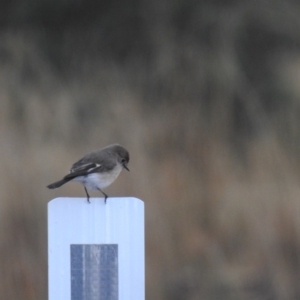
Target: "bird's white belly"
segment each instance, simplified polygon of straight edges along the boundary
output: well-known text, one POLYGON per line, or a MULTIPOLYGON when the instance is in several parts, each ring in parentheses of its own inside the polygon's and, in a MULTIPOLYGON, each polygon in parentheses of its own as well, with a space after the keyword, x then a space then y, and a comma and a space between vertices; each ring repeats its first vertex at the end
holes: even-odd
POLYGON ((86 188, 92 190, 103 189, 113 183, 116 179, 120 173, 122 169, 122 168, 121 164, 120 166, 118 165, 113 171, 104 173, 93 173, 86 176, 80 176, 73 179, 73 181, 77 181, 82 183, 86 188))

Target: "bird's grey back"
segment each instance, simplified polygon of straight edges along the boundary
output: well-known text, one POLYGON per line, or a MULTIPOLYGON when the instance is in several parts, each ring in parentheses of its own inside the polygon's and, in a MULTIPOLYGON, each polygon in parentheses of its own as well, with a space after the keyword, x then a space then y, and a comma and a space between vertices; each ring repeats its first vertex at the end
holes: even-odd
POLYGON ((108 146, 99 150, 91 152, 87 154, 81 159, 72 165, 71 172, 72 172, 83 165, 83 164, 87 164, 91 163, 98 164, 101 169, 102 172, 111 171, 116 165, 119 157, 123 157, 124 156, 128 157, 128 161, 129 159, 129 155, 126 149, 121 146, 117 144, 113 144, 113 145, 108 146))

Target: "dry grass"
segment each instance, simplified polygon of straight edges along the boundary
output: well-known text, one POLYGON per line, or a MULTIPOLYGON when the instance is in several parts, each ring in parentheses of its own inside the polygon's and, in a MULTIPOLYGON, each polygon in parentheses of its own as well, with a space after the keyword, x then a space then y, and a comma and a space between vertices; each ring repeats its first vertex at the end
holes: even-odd
MULTIPOLYGON (((19 299, 47 299, 47 264, 46 207, 48 200, 60 195, 85 196, 80 185, 70 184, 54 191, 47 190, 46 185, 62 176, 73 162, 86 152, 117 141, 126 146, 131 152, 130 174, 123 174, 108 191, 109 195, 131 195, 144 199, 146 208, 147 266, 147 299, 184 299, 188 300, 209 299, 298 299, 300 295, 299 284, 300 232, 299 169, 296 162, 299 157, 289 152, 280 138, 281 134, 276 125, 270 125, 270 130, 262 135, 247 139, 243 150, 237 151, 230 140, 231 129, 231 114, 223 111, 225 105, 221 100, 215 105, 209 125, 202 119, 204 114, 197 102, 186 102, 184 91, 172 91, 181 101, 167 102, 149 109, 143 103, 143 95, 139 87, 133 89, 124 70, 100 61, 96 65, 90 78, 84 74, 76 74, 64 83, 60 81, 38 53, 34 43, 15 35, 2 36, 2 47, 11 54, 11 63, 2 65, 0 76, 1 109, 0 114, 0 257, 0 299, 12 300, 19 299), (29 65, 36 77, 27 81, 25 71, 29 65), (219 104, 224 104, 220 110, 219 104)), ((283 117, 278 113, 278 119, 283 117)))

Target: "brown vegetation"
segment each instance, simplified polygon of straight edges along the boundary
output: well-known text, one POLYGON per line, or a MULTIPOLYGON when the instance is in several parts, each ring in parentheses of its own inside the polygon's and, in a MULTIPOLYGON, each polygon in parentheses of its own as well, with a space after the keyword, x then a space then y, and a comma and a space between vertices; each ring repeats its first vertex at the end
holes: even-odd
POLYGON ((47 16, 39 20, 32 15, 24 16, 20 25, 3 27, 0 36, 0 154, 0 298, 8 300, 47 299, 47 201, 58 196, 85 196, 80 184, 71 183, 55 191, 46 190, 46 185, 64 175, 74 161, 87 152, 117 141, 130 150, 130 174, 124 174, 106 191, 109 195, 138 197, 145 201, 146 215, 147 299, 197 300, 206 299, 299 299, 300 249, 299 86, 300 63, 299 49, 300 37, 299 6, 293 1, 278 1, 223 3, 213 1, 196 4, 191 1, 176 1, 176 5, 164 1, 150 4, 132 1, 132 10, 117 14, 118 9, 99 7, 101 17, 106 16, 106 23, 93 15, 88 25, 78 18, 78 28, 74 24, 79 8, 75 6, 73 18, 63 18, 72 5, 62 8, 58 19, 59 31, 47 16))

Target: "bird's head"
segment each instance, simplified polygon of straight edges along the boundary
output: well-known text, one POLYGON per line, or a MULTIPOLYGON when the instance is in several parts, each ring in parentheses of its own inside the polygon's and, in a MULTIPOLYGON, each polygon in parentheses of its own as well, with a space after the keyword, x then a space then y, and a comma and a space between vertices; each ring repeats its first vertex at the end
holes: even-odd
POLYGON ((117 144, 113 146, 115 151, 116 152, 118 161, 122 166, 124 168, 128 171, 130 171, 128 167, 129 159, 130 161, 129 152, 122 146, 117 144))

